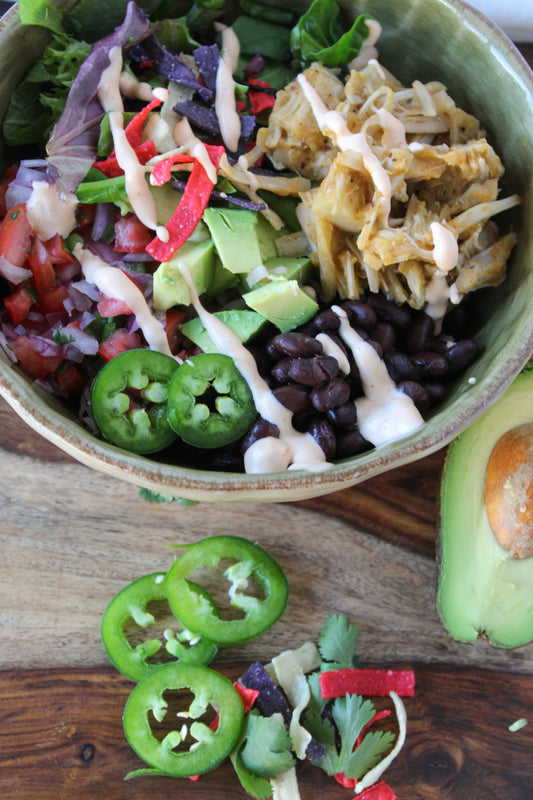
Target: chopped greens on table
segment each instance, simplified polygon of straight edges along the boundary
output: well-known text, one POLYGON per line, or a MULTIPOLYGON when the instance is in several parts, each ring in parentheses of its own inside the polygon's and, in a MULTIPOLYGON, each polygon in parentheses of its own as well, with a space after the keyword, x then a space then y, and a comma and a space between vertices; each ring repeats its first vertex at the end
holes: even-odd
POLYGON ((0 316, 0 343, 9 359, 42 389, 57 395, 92 433, 128 451, 195 468, 257 473, 292 469, 325 470, 335 461, 414 433, 478 357, 472 292, 502 283, 516 238, 513 232, 500 233, 492 217, 519 204, 517 195, 498 198, 504 168, 476 119, 456 106, 443 84, 414 76, 406 87, 379 62, 380 21, 363 14, 348 24, 335 0, 315 0, 301 17, 252 0, 157 1, 144 4, 84 0, 65 13, 44 0, 20 0, 21 23, 47 27, 50 38, 39 60, 13 93, 1 127, 9 165, 0 183, 0 281, 3 300, 0 316))
POLYGON ((220 535, 179 546, 184 552, 167 571, 143 576, 122 589, 110 602, 102 618, 102 641, 113 664, 136 684, 126 703, 123 720, 126 739, 146 765, 126 776, 166 775, 196 780, 229 757, 245 792, 261 800, 271 796, 278 800, 298 800, 297 763, 306 759, 364 800, 395 800, 396 794, 380 777, 403 746, 406 732, 406 712, 401 698, 414 696, 415 676, 411 670, 364 669, 355 653, 358 629, 344 614, 333 615, 322 625, 316 646, 312 641, 274 656, 266 665, 256 660, 234 683, 209 665, 220 647, 242 643, 266 631, 282 614, 288 599, 287 579, 273 557, 258 545, 238 536, 220 535), (391 715, 392 708, 376 709, 370 697, 389 697, 397 719, 397 734, 373 726, 391 715), (228 584, 229 606, 242 614, 227 620, 223 599, 217 602, 209 592, 217 588, 217 578, 228 584), (203 586, 189 580, 189 575, 209 566, 216 573, 201 573, 203 586), (158 623, 167 625, 161 637, 146 638, 158 623), (134 647, 134 631, 142 637, 134 647), (193 601, 198 613, 190 613, 193 601))

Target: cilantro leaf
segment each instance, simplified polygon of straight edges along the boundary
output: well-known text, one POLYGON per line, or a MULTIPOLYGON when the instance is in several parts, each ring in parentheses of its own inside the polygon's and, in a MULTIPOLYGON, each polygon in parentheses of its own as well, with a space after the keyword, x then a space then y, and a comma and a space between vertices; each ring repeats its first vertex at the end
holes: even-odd
POLYGON ((314 761, 315 765, 320 767, 329 775, 334 775, 342 771, 349 778, 360 778, 381 759, 382 754, 388 749, 394 737, 392 733, 373 732, 366 735, 360 745, 356 748, 357 740, 364 728, 374 717, 375 709, 371 701, 365 700, 359 695, 346 695, 335 700, 331 708, 332 717, 335 724, 340 742, 340 747, 328 736, 329 741, 323 741, 327 748, 327 754, 314 761))
POLYGON ((321 630, 318 639, 318 647, 323 661, 327 663, 327 669, 337 669, 350 668, 360 665, 360 661, 355 655, 358 632, 357 625, 351 624, 347 616, 343 614, 329 616, 321 630))
POLYGON ((255 713, 250 713, 247 717, 244 735, 246 744, 239 750, 242 763, 248 771, 257 776, 268 779, 276 777, 291 768, 294 764, 294 759, 291 753, 291 741, 280 715, 274 715, 270 717, 264 717, 255 713))
POLYGON ((392 744, 394 740, 394 735, 392 732, 374 731, 365 735, 360 745, 347 758, 345 762, 344 772, 348 778, 361 778, 381 761, 384 754, 392 744))
POLYGON ((151 490, 144 487, 139 487, 139 495, 148 502, 163 503, 161 502, 169 503, 174 501, 175 497, 171 495, 151 490))

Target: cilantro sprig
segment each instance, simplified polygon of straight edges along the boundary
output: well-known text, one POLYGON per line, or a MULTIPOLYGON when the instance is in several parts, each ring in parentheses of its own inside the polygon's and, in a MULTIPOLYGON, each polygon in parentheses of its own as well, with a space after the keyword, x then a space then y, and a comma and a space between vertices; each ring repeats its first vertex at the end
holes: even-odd
POLYGON ((253 711, 247 715, 240 738, 231 755, 231 759, 237 775, 246 791, 251 794, 259 800, 264 800, 272 795, 272 789, 269 779, 276 777, 289 769, 294 765, 295 761, 291 751, 291 740, 284 725, 281 714, 265 717, 253 711))

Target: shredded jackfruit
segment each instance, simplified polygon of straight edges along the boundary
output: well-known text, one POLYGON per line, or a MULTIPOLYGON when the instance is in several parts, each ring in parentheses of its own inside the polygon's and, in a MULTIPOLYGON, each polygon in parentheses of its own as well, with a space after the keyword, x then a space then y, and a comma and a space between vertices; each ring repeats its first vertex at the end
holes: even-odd
POLYGON ((305 80, 318 95, 324 110, 322 120, 297 79, 278 93, 268 126, 258 135, 257 150, 267 154, 277 168, 288 169, 315 183, 300 191, 301 207, 298 215, 309 243, 310 257, 319 269, 322 299, 357 298, 367 291, 381 291, 390 299, 420 309, 428 306, 428 290, 434 294, 435 286, 444 287, 445 301, 458 302, 464 294, 483 287, 500 285, 505 276, 507 262, 517 238, 512 232, 500 237, 492 216, 516 206, 521 200, 516 194, 498 200, 499 183, 504 171, 501 160, 487 140, 476 118, 457 107, 442 83, 414 81, 411 87, 405 87, 375 60, 359 71, 352 70, 343 85, 335 73, 316 63, 302 74, 305 80), (390 178, 390 213, 383 219, 383 187, 376 186, 374 176, 359 153, 335 137, 341 123, 352 134, 362 134, 390 178), (455 237, 453 269, 443 269, 439 261, 439 250, 433 238, 437 226, 455 237), (337 114, 337 125, 331 124, 331 113, 337 114))

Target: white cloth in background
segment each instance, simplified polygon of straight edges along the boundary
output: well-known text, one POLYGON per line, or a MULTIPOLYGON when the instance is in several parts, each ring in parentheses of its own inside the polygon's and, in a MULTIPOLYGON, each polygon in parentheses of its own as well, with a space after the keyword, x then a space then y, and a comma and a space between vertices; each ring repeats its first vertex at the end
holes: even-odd
POLYGON ((472 5, 494 21, 512 39, 516 42, 533 42, 533 0, 466 0, 472 5))

